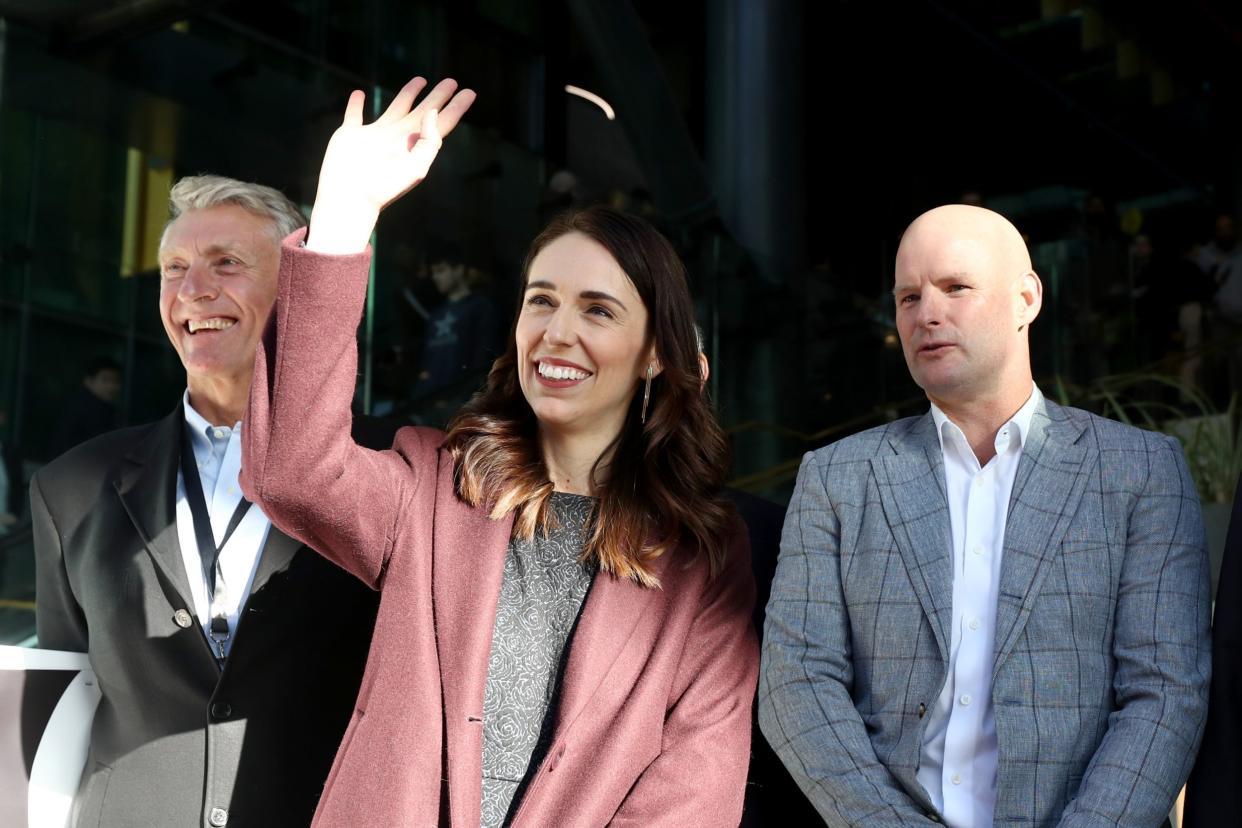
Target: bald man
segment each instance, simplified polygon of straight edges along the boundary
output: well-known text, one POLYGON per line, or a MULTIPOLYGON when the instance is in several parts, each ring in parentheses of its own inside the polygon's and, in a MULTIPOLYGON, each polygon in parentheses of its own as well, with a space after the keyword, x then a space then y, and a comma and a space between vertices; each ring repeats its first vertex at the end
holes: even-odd
POLYGON ((1208 566, 1199 502, 1178 442, 1045 400, 1032 380, 1027 336, 1041 306, 1042 288, 1018 231, 1001 216, 978 207, 953 204, 921 215, 907 230, 896 254, 896 323, 909 370, 930 401, 930 412, 856 435, 805 456, 788 513, 765 628, 758 711, 763 732, 825 821, 831 826, 1160 826, 1191 767, 1203 728, 1209 672, 1208 566))

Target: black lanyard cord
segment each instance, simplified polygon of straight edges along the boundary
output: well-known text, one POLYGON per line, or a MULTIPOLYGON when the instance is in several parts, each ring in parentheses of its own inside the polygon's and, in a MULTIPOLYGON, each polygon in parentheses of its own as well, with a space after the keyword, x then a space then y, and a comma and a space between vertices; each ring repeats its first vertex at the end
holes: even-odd
POLYGON ((190 507, 195 536, 199 550, 203 574, 207 582, 209 603, 214 600, 216 586, 217 564, 219 556, 252 504, 243 497, 237 505, 229 522, 223 539, 219 545, 215 543, 198 467, 193 451, 191 434, 187 423, 182 442, 182 475, 188 503, 190 507))

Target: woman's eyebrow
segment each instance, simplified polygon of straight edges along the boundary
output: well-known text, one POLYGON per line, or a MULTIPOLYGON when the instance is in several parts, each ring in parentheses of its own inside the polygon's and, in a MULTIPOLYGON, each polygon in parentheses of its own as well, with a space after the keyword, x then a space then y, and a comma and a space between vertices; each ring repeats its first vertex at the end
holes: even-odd
MULTIPOLYGON (((607 301, 615 304, 623 311, 628 312, 628 309, 623 302, 610 294, 602 291, 592 290, 586 290, 579 294, 580 298, 595 301, 607 301)), ((531 281, 527 283, 525 290, 540 289, 556 290, 555 284, 549 281, 540 279, 531 281)))
POLYGON ((589 290, 580 292, 580 298, 599 301, 600 300, 614 303, 624 311, 628 311, 624 303, 615 297, 605 292, 589 290))

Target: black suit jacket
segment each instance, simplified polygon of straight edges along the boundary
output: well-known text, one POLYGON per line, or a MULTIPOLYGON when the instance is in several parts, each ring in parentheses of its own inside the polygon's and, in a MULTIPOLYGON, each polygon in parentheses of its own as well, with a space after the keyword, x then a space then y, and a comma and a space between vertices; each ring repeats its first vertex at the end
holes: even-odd
POLYGON ((1223 825, 1236 825, 1242 817, 1242 480, 1240 480, 1233 506, 1217 589, 1213 625, 1212 675, 1210 691, 1208 717, 1200 750, 1188 784, 1184 825, 1188 828, 1212 828, 1223 825))
POLYGON ((378 604, 377 593, 272 526, 223 673, 217 666, 195 613, 175 525, 175 495, 183 415, 181 407, 157 423, 108 433, 75 448, 37 472, 30 486, 36 561, 36 611, 40 647, 88 652, 102 692, 75 812, 78 826, 209 826, 213 809, 225 809, 228 826, 308 826, 357 696, 378 604), (175 621, 179 609, 187 611, 193 622, 184 628, 175 621))

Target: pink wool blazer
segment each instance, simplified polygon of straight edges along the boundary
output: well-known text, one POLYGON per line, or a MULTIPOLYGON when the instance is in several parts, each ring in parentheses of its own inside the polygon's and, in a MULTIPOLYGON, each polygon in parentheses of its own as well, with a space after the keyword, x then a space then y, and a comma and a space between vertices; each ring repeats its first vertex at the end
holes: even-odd
MULTIPOLYGON (((316 826, 477 826, 480 822, 483 699, 494 622, 512 519, 494 521, 455 497, 452 463, 436 430, 401 429, 390 451, 372 452, 352 443, 350 404, 355 385, 355 333, 367 286, 368 254, 334 258, 299 249, 295 233, 283 249, 277 305, 258 354, 244 432, 243 489, 281 529, 317 550, 382 593, 373 641, 355 712, 337 755, 315 817, 316 826)), ((745 532, 738 531, 723 574, 709 581, 705 561, 678 550, 655 564, 662 589, 645 589, 602 573, 596 577, 572 640, 551 745, 523 798, 514 826, 726 826, 739 822, 746 778, 758 653, 750 618, 754 595, 745 532)), ((323 624, 332 624, 332 607, 323 607, 323 624)))

